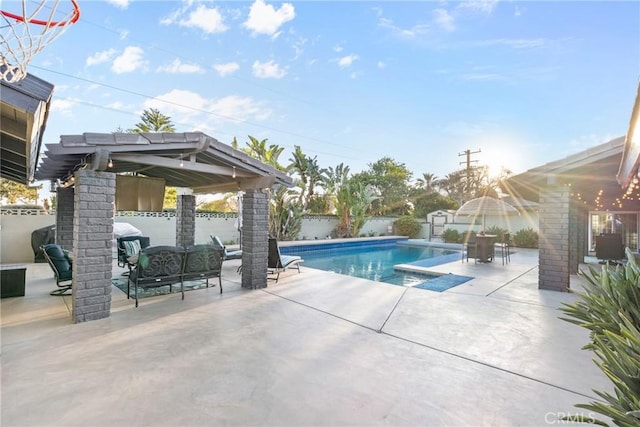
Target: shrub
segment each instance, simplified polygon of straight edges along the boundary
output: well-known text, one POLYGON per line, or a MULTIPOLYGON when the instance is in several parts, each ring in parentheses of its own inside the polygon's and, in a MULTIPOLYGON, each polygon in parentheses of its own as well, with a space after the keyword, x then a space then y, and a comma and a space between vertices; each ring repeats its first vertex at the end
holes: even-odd
POLYGON ((415 217, 406 215, 408 216, 402 216, 394 222, 394 233, 398 235, 409 236, 407 237, 413 238, 417 237, 421 229, 421 225, 415 217))
POLYGON ((462 237, 462 236, 457 230, 449 228, 448 228, 443 231, 443 235, 442 236, 445 243, 461 243, 462 237))
POLYGON ((494 235, 498 236, 496 241, 501 242, 502 240, 502 236, 510 232, 506 229, 502 228, 498 226, 491 226, 486 228, 485 232, 490 235, 494 235))
POLYGON ((534 230, 530 228, 526 228, 518 231, 513 237, 513 241, 515 246, 523 248, 538 248, 538 233, 534 230))
MULTIPOLYGON (((612 267, 605 265, 600 273, 590 266, 588 272, 578 273, 586 279, 585 292, 572 304, 565 304, 560 310, 571 317, 562 319, 590 330, 590 341, 583 349, 592 351, 596 357, 595 363, 612 382, 614 394, 593 390, 603 401, 574 405, 577 407, 589 410, 610 418, 617 426, 640 426, 640 382, 638 378, 640 374, 640 291, 640 269, 631 251, 626 249, 628 263, 623 267, 612 267)), ((568 417, 573 421, 584 421, 584 417, 568 417)))

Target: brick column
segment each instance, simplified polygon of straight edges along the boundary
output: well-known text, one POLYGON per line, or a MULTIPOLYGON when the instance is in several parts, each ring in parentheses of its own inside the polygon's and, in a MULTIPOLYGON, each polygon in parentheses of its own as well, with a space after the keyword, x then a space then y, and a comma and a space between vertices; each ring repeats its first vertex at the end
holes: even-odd
POLYGON ((90 170, 80 170, 75 173, 75 211, 73 219, 74 240, 73 251, 74 262, 73 268, 72 316, 75 323, 109 317, 111 305, 112 251, 115 192, 115 174, 107 172, 98 172, 90 170))
POLYGON ((569 227, 570 235, 570 243, 569 247, 570 251, 570 257, 569 270, 570 274, 575 274, 578 272, 580 263, 584 262, 584 257, 586 254, 586 240, 588 211, 581 202, 571 198, 570 208, 569 227))
POLYGON ((63 188, 58 186, 56 198, 56 216, 55 239, 56 243, 62 247, 63 249, 71 251, 73 248, 73 229, 74 207, 74 187, 63 188))
POLYGON ((176 246, 189 246, 194 244, 195 240, 195 214, 196 200, 194 195, 183 195, 185 194, 177 196, 176 219, 176 246))
POLYGON ((570 244, 569 220, 570 216, 570 194, 568 186, 550 185, 541 189, 540 194, 539 217, 539 289, 545 289, 566 292, 569 288, 570 244))
POLYGON ((268 194, 260 190, 247 190, 243 197, 243 207, 242 211, 243 219, 242 245, 243 249, 242 262, 242 287, 246 289, 258 289, 267 287, 268 230, 268 194))

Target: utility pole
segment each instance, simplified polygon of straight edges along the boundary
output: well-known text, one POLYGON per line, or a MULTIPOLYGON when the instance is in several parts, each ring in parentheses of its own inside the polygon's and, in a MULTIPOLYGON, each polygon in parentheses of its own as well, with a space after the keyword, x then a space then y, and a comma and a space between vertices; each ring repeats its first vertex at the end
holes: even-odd
POLYGON ((476 154, 481 152, 481 150, 473 151, 468 149, 457 155, 459 156, 466 156, 466 161, 462 162, 459 162, 459 164, 466 164, 466 177, 465 196, 468 201, 470 198, 470 190, 471 184, 470 186, 472 163, 477 163, 479 160, 471 160, 471 155, 476 154))

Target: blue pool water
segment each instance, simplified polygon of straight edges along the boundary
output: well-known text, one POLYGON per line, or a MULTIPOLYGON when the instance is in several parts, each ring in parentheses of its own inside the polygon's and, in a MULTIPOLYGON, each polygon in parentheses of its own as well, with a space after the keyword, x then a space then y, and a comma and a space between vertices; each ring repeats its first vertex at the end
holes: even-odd
POLYGON ((447 262, 451 259, 445 255, 460 254, 458 252, 441 248, 402 246, 393 243, 380 246, 366 246, 341 248, 337 246, 327 249, 319 249, 313 250, 313 246, 297 250, 295 246, 287 248, 286 254, 301 255, 304 259, 304 265, 309 267, 391 284, 403 286, 412 286, 423 283, 438 276, 409 273, 407 272, 394 271, 394 265, 410 263, 420 260, 431 259, 437 264, 436 258, 443 257, 443 262, 447 262))

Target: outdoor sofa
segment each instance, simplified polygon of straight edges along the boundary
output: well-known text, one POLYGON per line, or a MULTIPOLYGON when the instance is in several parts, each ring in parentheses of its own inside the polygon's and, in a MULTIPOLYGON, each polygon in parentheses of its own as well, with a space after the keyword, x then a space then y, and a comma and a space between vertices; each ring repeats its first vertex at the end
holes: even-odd
POLYGON ((138 307, 138 288, 149 288, 167 286, 172 290, 172 285, 180 283, 182 298, 184 301, 184 281, 205 280, 209 288, 209 279, 218 277, 221 294, 223 290, 221 278, 222 261, 224 257, 223 250, 207 244, 200 244, 187 247, 169 246, 161 246, 149 247, 141 249, 129 275, 127 285, 127 298, 130 294, 130 286, 134 287, 135 306, 138 307))

